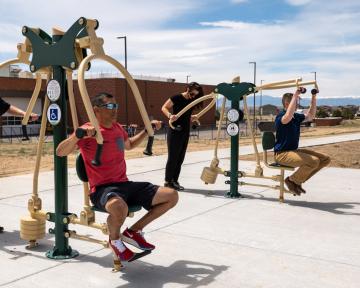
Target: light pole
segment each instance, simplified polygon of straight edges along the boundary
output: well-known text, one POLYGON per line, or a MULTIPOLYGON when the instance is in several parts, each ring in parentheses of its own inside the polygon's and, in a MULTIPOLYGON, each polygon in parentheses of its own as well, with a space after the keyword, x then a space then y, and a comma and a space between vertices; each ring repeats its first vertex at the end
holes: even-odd
MULTIPOLYGON (((125 112, 126 124, 127 128, 129 124, 128 117, 128 103, 127 82, 125 78, 125 112)), ((125 66, 126 71, 127 69, 127 37, 125 36, 120 36, 116 38, 119 39, 124 39, 124 48, 125 66)))
MULTIPOLYGON (((253 98, 254 96, 253 103, 253 110, 254 108, 253 115, 253 122, 254 128, 253 126, 254 131, 256 131, 255 126, 256 128, 256 122, 255 124, 256 118, 256 102, 255 97, 256 93, 254 92, 253 98)), ((256 85, 256 61, 251 61, 253 62, 249 62, 249 64, 253 64, 254 66, 254 83, 252 84, 256 85)))
POLYGON ((186 83, 188 83, 188 79, 192 76, 190 75, 186 75, 186 83))
MULTIPOLYGON (((261 90, 260 93, 261 93, 260 96, 260 120, 262 120, 263 109, 262 104, 262 94, 263 90, 261 90)), ((266 80, 264 80, 260 80, 261 82, 261 87, 263 82, 264 81, 266 80)))

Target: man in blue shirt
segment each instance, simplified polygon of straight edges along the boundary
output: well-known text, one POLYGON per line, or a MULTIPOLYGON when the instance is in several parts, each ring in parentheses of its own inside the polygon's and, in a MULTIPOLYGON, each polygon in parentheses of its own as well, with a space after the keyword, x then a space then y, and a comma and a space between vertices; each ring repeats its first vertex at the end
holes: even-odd
POLYGON ((316 96, 318 92, 315 88, 312 91, 312 97, 310 106, 307 112, 303 114, 296 113, 297 105, 300 96, 301 86, 294 94, 290 93, 285 93, 282 98, 282 101, 284 108, 277 116, 275 120, 276 132, 276 142, 274 147, 275 155, 275 161, 280 164, 291 167, 299 167, 295 173, 285 179, 285 182, 290 191, 299 195, 302 193, 306 193, 301 185, 321 169, 329 164, 331 160, 329 156, 324 154, 307 149, 299 149, 300 125, 302 121, 311 121, 314 119, 316 111, 316 96))

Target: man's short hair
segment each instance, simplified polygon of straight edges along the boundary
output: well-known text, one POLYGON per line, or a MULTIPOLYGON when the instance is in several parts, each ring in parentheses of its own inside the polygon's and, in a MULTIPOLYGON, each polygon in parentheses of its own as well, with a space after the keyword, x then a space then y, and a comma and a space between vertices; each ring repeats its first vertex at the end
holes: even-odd
POLYGON ((105 92, 101 92, 91 99, 91 103, 93 107, 95 106, 99 106, 103 104, 104 102, 104 98, 114 98, 113 95, 110 94, 105 92))
POLYGON ((286 102, 290 103, 292 99, 293 95, 293 93, 285 93, 282 97, 282 103, 285 108, 285 102, 286 102))

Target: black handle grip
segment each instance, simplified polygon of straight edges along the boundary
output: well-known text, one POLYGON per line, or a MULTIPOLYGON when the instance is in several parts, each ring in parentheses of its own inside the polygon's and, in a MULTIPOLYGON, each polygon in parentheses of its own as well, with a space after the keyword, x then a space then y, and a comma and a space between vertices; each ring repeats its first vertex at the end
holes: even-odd
POLYGON ((319 92, 319 90, 315 88, 314 87, 311 91, 311 93, 312 95, 320 93, 319 92))
POLYGON ((301 94, 305 94, 307 90, 305 87, 299 87, 298 90, 301 94))
MULTIPOLYGON (((81 139, 87 135, 87 130, 82 128, 77 128, 75 132, 75 134, 77 138, 81 139)), ((93 136, 93 138, 96 134, 96 130, 93 136)))
POLYGON ((80 139, 81 139, 86 136, 87 132, 85 129, 81 128, 77 128, 75 132, 76 137, 80 139))
MULTIPOLYGON (((97 144, 97 146, 96 153, 94 158, 91 162, 93 166, 100 166, 101 164, 101 160, 100 162, 103 146, 103 144, 97 144)), ((76 137, 80 139, 81 139, 87 135, 87 130, 82 128, 77 128, 75 132, 76 137)), ((96 135, 96 131, 95 130, 95 134, 94 137, 96 135)))
POLYGON ((154 136, 150 136, 148 137, 148 141, 146 147, 146 148, 143 152, 144 155, 151 156, 153 154, 152 149, 153 144, 154 140, 154 136))
POLYGON ((91 162, 93 166, 100 166, 101 164, 101 156, 103 148, 103 144, 97 144, 97 146, 96 153, 94 158, 91 162))
POLYGON ((199 126, 197 123, 193 123, 191 127, 192 127, 193 130, 197 129, 199 126))

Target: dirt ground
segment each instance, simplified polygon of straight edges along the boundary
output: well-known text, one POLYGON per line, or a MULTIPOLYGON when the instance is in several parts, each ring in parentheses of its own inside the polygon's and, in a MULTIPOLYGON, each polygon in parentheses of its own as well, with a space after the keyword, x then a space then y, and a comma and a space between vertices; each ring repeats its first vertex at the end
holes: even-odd
MULTIPOLYGON (((34 169, 36 156, 37 147, 37 143, 0 143, 0 177, 4 177, 19 174, 32 173, 34 169)), ((312 149, 331 155, 332 159, 331 166, 335 167, 354 168, 360 168, 360 140, 338 144, 318 146, 312 149)), ((315 137, 347 133, 360 132, 360 120, 344 121, 342 125, 331 127, 315 127, 303 128, 302 133, 302 137, 315 137)), ((42 154, 41 167, 41 171, 53 170, 53 143, 45 143, 42 154)), ((187 151, 197 151, 213 149, 215 140, 203 139, 195 139, 191 138, 187 151)), ((154 155, 160 155, 168 153, 165 140, 155 140, 153 148, 154 155)), ((146 144, 145 142, 138 147, 130 151, 126 151, 126 159, 143 157, 142 151, 144 150, 146 144)), ((225 148, 230 146, 230 139, 222 139, 219 144, 219 148, 225 148)), ((75 162, 76 152, 68 156, 69 167, 74 167, 75 162)), ((251 139, 244 137, 240 139, 240 145, 247 145, 251 144, 251 139)), ((254 156, 249 155, 240 158, 246 160, 253 160, 254 156)), ((260 143, 260 136, 257 136, 257 143, 260 143)))

